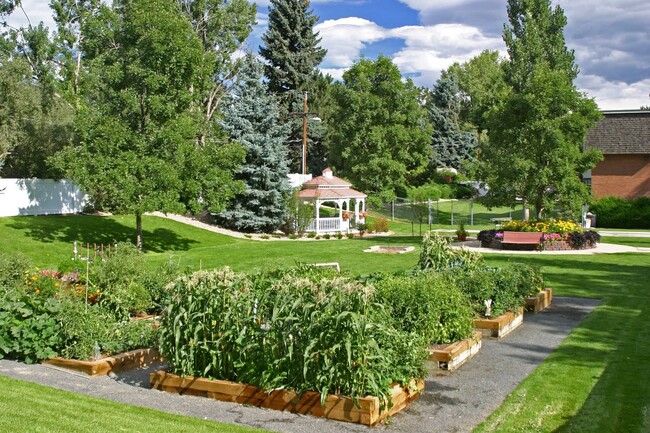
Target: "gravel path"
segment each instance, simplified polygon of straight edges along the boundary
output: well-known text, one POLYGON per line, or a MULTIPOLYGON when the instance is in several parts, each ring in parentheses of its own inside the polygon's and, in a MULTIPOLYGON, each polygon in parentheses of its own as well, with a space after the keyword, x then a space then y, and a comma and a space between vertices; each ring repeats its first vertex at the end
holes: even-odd
MULTIPOLYGON (((394 417, 390 424, 377 426, 373 431, 401 432, 469 432, 497 408, 508 394, 552 351, 556 348, 579 322, 599 303, 595 300, 555 297, 551 307, 537 315, 527 314, 523 325, 502 340, 484 339, 481 351, 457 371, 450 374, 434 373, 427 378, 424 395, 404 411, 394 417)), ((8 360, 0 360, 0 374, 75 392, 168 412, 223 422, 243 424, 279 432, 297 433, 320 432, 318 433, 369 432, 368 428, 363 426, 244 406, 191 396, 182 396, 149 389, 147 369, 121 374, 115 378, 103 377, 94 378, 42 365, 30 365, 8 360)))

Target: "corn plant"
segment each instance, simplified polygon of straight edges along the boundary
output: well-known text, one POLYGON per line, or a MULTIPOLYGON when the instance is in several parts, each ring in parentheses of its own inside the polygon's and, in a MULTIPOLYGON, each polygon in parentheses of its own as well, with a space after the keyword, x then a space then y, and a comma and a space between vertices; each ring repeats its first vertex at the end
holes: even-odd
POLYGON ((423 376, 426 353, 422 342, 415 336, 395 328, 383 306, 374 302, 374 289, 327 270, 316 270, 299 267, 291 270, 265 273, 251 277, 234 273, 228 269, 196 273, 188 277, 182 277, 172 284, 171 304, 166 308, 161 323, 161 349, 174 373, 179 374, 237 381, 267 389, 292 389, 300 393, 311 390, 320 392, 323 405, 328 394, 343 394, 356 399, 368 395, 379 396, 385 405, 390 404, 390 385, 395 381, 408 385, 409 379, 423 376))

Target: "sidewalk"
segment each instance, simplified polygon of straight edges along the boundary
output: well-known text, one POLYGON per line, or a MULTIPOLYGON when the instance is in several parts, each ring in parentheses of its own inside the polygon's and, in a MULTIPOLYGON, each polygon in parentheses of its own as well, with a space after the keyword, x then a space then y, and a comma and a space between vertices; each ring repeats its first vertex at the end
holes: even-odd
MULTIPOLYGON (((550 308, 536 315, 526 314, 523 325, 502 340, 483 339, 483 346, 480 352, 457 371, 447 374, 432 372, 427 379, 424 394, 404 411, 396 415, 389 424, 376 427, 372 431, 425 433, 436 432, 469 432, 499 407, 507 395, 541 363, 598 304, 597 300, 555 297, 550 308)), ((87 376, 38 364, 30 365, 8 360, 0 360, 0 374, 48 386, 137 406, 146 407, 166 412, 229 423, 240 424, 285 433, 312 433, 370 432, 370 428, 364 426, 222 402, 200 397, 178 395, 150 389, 147 369, 120 374, 116 378, 102 377, 91 378, 87 376)), ((96 416, 102 416, 99 409, 96 416)), ((161 364, 152 368, 159 369, 161 364)))
POLYGON ((600 254, 623 253, 650 253, 650 248, 631 247, 630 246, 606 243, 598 243, 596 248, 580 250, 554 251, 543 251, 527 250, 523 251, 513 250, 501 250, 481 247, 479 240, 470 240, 463 242, 457 242, 453 244, 454 247, 466 249, 472 251, 489 254, 522 254, 545 255, 589 255, 600 254))

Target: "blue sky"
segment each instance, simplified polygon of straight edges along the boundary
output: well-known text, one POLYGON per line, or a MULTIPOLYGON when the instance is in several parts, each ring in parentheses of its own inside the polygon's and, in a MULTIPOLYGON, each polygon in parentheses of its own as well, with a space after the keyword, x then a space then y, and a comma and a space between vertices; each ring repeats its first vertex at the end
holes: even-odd
MULTIPOLYGON (((412 78, 419 85, 430 87, 434 84, 441 71, 453 63, 466 61, 485 49, 498 50, 506 57, 505 48, 501 36, 506 16, 506 0, 311 0, 311 7, 320 19, 316 27, 322 38, 322 46, 329 50, 321 68, 338 79, 361 55, 373 59, 380 53, 391 57, 403 74, 412 78)), ((576 82, 577 87, 595 99, 601 109, 637 109, 642 105, 650 105, 650 2, 639 0, 553 0, 553 5, 561 5, 569 21, 565 33, 568 47, 575 50, 576 60, 581 72, 576 82)), ((260 35, 265 31, 269 0, 258 0, 258 23, 245 48, 257 51, 260 43, 260 35)), ((43 20, 51 27, 51 19, 47 0, 23 0, 23 4, 33 23, 43 20)), ((13 18, 20 23, 21 17, 17 16, 13 18)))

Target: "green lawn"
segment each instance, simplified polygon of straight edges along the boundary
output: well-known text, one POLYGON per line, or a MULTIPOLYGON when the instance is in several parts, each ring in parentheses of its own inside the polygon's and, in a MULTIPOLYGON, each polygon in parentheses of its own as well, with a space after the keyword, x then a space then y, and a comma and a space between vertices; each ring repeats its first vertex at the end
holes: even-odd
POLYGON ((262 430, 186 417, 144 408, 127 405, 60 390, 0 376, 0 414, 0 431, 7 432, 55 433, 84 432, 92 433, 101 432, 181 432, 260 433, 262 430))
MULTIPOLYGON (((602 299, 602 304, 584 320, 549 358, 510 395, 505 402, 477 431, 482 432, 650 432, 650 303, 650 254, 509 256, 492 254, 486 257, 491 264, 498 264, 510 260, 523 261, 541 266, 548 283, 558 296, 576 296, 602 299)), ((160 218, 146 217, 144 223, 147 255, 152 265, 172 258, 195 268, 228 265, 241 272, 296 262, 323 262, 338 261, 344 269, 356 274, 411 268, 417 263, 418 251, 402 255, 386 255, 363 253, 363 249, 371 245, 383 244, 418 245, 418 237, 402 236, 388 238, 321 241, 275 241, 263 242, 229 238, 160 218)), ((54 266, 71 256, 72 242, 108 243, 114 240, 128 240, 133 238, 133 218, 76 216, 72 217, 24 217, 0 219, 0 251, 21 251, 31 257, 38 266, 54 266)), ((57 413, 64 413, 85 397, 66 395, 48 402, 53 415, 47 431, 67 430, 66 420, 59 419, 57 413)), ((5 392, 0 399, 2 413, 18 399, 23 400, 21 392, 33 392, 34 386, 15 381, 11 386, 17 397, 9 397, 5 392)), ((611 237, 603 241, 650 248, 650 238, 625 238, 611 237)), ((111 417, 123 410, 129 414, 139 409, 118 405, 104 413, 111 417)), ((164 429, 174 431, 176 425, 172 419, 158 416, 170 425, 164 429)), ((26 405, 18 401, 20 409, 26 405)))
MULTIPOLYGON (((597 298, 603 301, 540 366, 508 397, 503 405, 475 431, 487 432, 650 432, 650 322, 648 318, 650 311, 650 255, 634 254, 616 254, 592 256, 518 256, 516 260, 541 265, 549 286, 554 288, 556 295, 597 298)), ((509 257, 492 255, 489 260, 495 264, 507 261, 509 257)))

